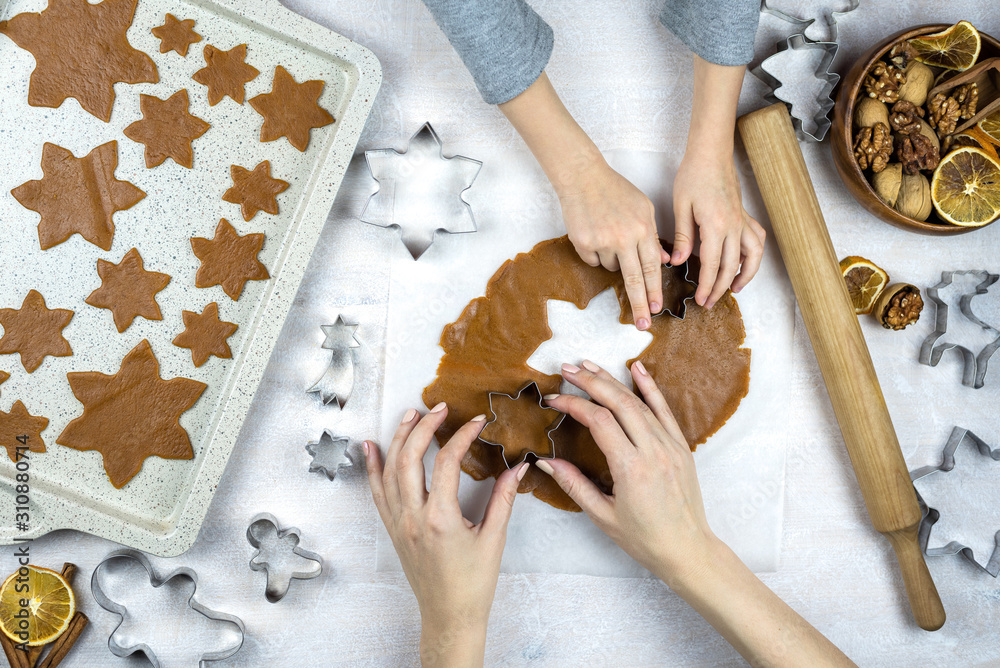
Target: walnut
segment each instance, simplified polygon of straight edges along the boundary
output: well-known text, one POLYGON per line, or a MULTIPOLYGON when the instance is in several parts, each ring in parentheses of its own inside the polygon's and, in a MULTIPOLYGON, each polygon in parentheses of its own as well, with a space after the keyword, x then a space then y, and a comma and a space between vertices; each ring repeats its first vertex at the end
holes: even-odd
POLYGON ((919 132, 907 135, 898 135, 896 142, 896 155, 906 174, 915 174, 922 170, 931 170, 937 167, 940 160, 939 150, 928 137, 919 132))
POLYGON ((892 46, 888 57, 893 66, 904 71, 911 61, 918 53, 916 49, 910 44, 908 40, 904 40, 899 42, 892 46))
POLYGON ((941 93, 937 93, 929 100, 927 105, 929 122, 932 127, 937 129, 939 136, 952 134, 955 130, 961 113, 958 101, 941 93))
POLYGON ((909 284, 894 284, 885 289, 878 299, 872 311, 873 316, 887 329, 901 330, 918 320, 924 304, 918 288, 909 284))
POLYGON ((913 103, 905 100, 900 100, 894 104, 889 119, 889 123, 895 132, 907 135, 920 132, 921 124, 921 119, 924 114, 924 110, 913 103))
POLYGON ((864 80, 864 85, 869 97, 891 104, 899 99, 898 89, 906 80, 904 73, 895 66, 879 61, 872 68, 864 80))
POLYGON ((964 120, 970 119, 975 115, 978 101, 978 86, 975 82, 957 87, 953 92, 952 96, 959 105, 960 118, 964 120))
POLYGON ((862 171, 870 166, 874 174, 881 172, 886 166, 892 153, 892 140, 888 126, 878 121, 873 127, 859 129, 855 138, 854 147, 854 155, 862 171))

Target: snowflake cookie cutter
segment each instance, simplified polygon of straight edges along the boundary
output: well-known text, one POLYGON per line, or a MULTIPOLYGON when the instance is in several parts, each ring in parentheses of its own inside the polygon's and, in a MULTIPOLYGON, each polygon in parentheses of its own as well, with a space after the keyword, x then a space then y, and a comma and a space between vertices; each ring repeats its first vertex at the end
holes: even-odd
POLYGON ((108 646, 113 655, 123 659, 141 651, 155 668, 166 668, 148 642, 144 641, 122 644, 115 637, 131 616, 127 607, 113 600, 105 591, 109 584, 109 579, 125 577, 109 571, 113 568, 113 561, 128 560, 136 562, 144 569, 150 586, 158 588, 179 577, 190 580, 194 588, 187 602, 187 606, 207 619, 234 626, 238 634, 238 642, 234 642, 232 646, 202 654, 199 663, 222 660, 235 655, 242 647, 245 639, 246 629, 245 623, 238 616, 213 610, 197 601, 198 575, 194 570, 184 567, 176 569, 161 577, 156 572, 145 553, 130 549, 121 549, 111 553, 98 564, 91 577, 91 592, 100 607, 119 616, 120 620, 109 637, 108 646))
POLYGON ((330 362, 321 378, 305 392, 318 394, 324 406, 334 402, 342 409, 352 394, 354 382, 354 359, 351 350, 360 346, 355 333, 359 325, 345 321, 341 314, 333 325, 322 325, 321 327, 326 337, 321 347, 332 351, 330 362))
POLYGON ((335 437, 329 430, 324 429, 318 441, 307 444, 305 448, 312 458, 309 468, 309 472, 321 472, 331 481, 343 470, 353 468, 357 463, 349 450, 350 442, 348 438, 335 437))
POLYGON ((265 598, 272 603, 277 603, 287 594, 292 580, 305 580, 315 578, 322 574, 324 565, 322 556, 299 547, 300 531, 297 527, 281 528, 276 518, 269 513, 260 513, 252 519, 247 531, 247 541, 256 549, 249 562, 250 569, 256 572, 265 571, 266 577, 265 598), (290 556, 315 563, 316 567, 309 570, 290 570, 282 567, 290 556), (275 560, 274 556, 275 548, 283 550, 285 555, 275 560))
POLYGON ((768 62, 782 56, 783 52, 792 51, 817 50, 821 52, 821 59, 812 76, 824 83, 816 98, 819 108, 810 119, 817 128, 811 133, 804 128, 804 119, 790 108, 793 126, 799 139, 818 142, 824 139, 832 124, 828 114, 836 104, 831 94, 841 77, 831 68, 839 50, 839 36, 838 19, 858 8, 860 0, 849 0, 847 8, 842 11, 829 12, 830 41, 815 41, 806 37, 805 31, 815 22, 815 18, 804 20, 770 6, 767 0, 762 0, 761 11, 796 26, 796 33, 777 43, 775 53, 751 69, 752 73, 771 90, 763 98, 770 103, 782 102, 792 108, 793 104, 777 95, 784 83, 768 69, 768 62))
POLYGON ((538 459, 555 459, 555 441, 552 435, 562 424, 567 415, 545 404, 543 396, 535 381, 531 381, 519 389, 515 395, 499 392, 489 392, 488 396, 489 400, 491 419, 487 420, 483 428, 497 422, 499 417, 494 408, 494 400, 500 397, 504 397, 512 401, 518 401, 526 391, 535 393, 538 397, 538 406, 544 410, 551 411, 557 414, 545 430, 546 437, 549 443, 551 454, 547 456, 541 455, 526 448, 515 461, 511 462, 507 457, 505 444, 488 440, 480 434, 479 439, 488 444, 500 447, 502 457, 509 470, 521 464, 530 453, 538 459))
MULTIPOLYGON (((924 515, 919 528, 918 537, 921 547, 927 556, 947 556, 961 553, 964 557, 996 579, 1000 573, 1000 529, 994 535, 994 549, 986 564, 978 562, 970 547, 953 540, 943 546, 928 548, 931 531, 934 525, 940 518, 939 511, 929 506, 917 490, 917 498, 924 515)), ((939 471, 946 473, 955 469, 955 453, 962 443, 967 441, 982 455, 1000 463, 1000 448, 993 449, 983 440, 967 429, 955 426, 944 450, 941 464, 934 466, 925 466, 910 472, 911 481, 915 483, 922 478, 939 471)))
POLYGON ((472 186, 482 167, 482 162, 459 155, 445 157, 441 140, 429 123, 425 123, 410 139, 406 150, 400 152, 393 149, 375 149, 364 152, 371 177, 379 184, 378 190, 370 196, 360 216, 360 221, 381 227, 400 229, 402 242, 416 261, 433 244, 436 232, 455 234, 476 232, 477 228, 471 206, 464 198, 465 192, 472 186))
POLYGON ((984 387, 988 364, 993 355, 1000 349, 1000 331, 977 317, 972 310, 971 302, 974 297, 987 294, 990 287, 1000 279, 1000 274, 994 274, 984 270, 944 271, 940 282, 926 291, 929 298, 936 306, 935 329, 922 343, 918 358, 920 363, 933 367, 938 364, 944 352, 954 349, 962 353, 964 364, 962 384, 977 389, 984 387), (956 275, 968 275, 980 278, 980 282, 973 291, 962 295, 959 304, 960 311, 966 318, 994 336, 993 342, 989 343, 977 354, 967 347, 959 344, 950 342, 938 343, 948 332, 949 306, 939 295, 939 290, 951 285, 956 275))
MULTIPOLYGON (((668 314, 673 317, 681 320, 685 319, 687 307, 687 302, 694 299, 698 284, 689 278, 690 263, 686 261, 680 265, 664 264, 664 268, 670 270, 683 268, 683 276, 678 272, 672 275, 682 278, 682 285, 679 297, 672 306, 665 303, 662 309, 657 313, 651 315, 651 317, 656 317, 664 314, 668 314)), ((664 298, 664 302, 668 301, 664 298)))

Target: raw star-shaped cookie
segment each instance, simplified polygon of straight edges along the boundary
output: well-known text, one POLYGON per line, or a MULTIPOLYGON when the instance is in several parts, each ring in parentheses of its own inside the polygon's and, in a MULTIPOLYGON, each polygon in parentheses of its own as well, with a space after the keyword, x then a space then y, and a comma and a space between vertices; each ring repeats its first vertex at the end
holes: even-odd
POLYGON ((253 233, 240 237, 229 222, 224 218, 219 221, 213 240, 195 237, 191 241, 193 251, 202 263, 196 274, 196 287, 203 288, 221 285, 226 294, 235 301, 239 299, 248 280, 265 280, 270 278, 266 267, 256 258, 263 245, 265 237, 263 233, 253 233))
POLYGON ((273 215, 278 213, 278 206, 276 196, 288 188, 289 184, 282 180, 271 177, 269 161, 263 161, 255 167, 252 171, 237 165, 231 165, 231 177, 234 185, 226 191, 222 197, 224 201, 241 205, 241 212, 245 221, 250 221, 260 210, 273 215))
POLYGON ((202 40, 201 36, 193 30, 195 23, 194 19, 179 20, 171 14, 167 12, 164 24, 151 29, 152 34, 160 40, 160 53, 166 53, 172 50, 182 57, 186 57, 190 45, 202 40))
POLYGON ((335 118, 318 104, 318 100, 321 95, 325 84, 320 80, 313 80, 298 84, 290 74, 282 66, 276 66, 271 92, 254 97, 248 102, 264 119, 260 136, 260 142, 274 141, 283 136, 287 137, 292 146, 303 152, 308 148, 311 129, 325 126, 334 122, 335 118))
POLYGON ((211 355, 229 360, 232 356, 227 340, 238 328, 236 324, 220 320, 218 314, 218 304, 214 302, 205 307, 201 315, 184 309, 182 313, 185 330, 172 341, 175 346, 191 349, 192 361, 196 367, 202 366, 211 355))
POLYGON ((46 356, 62 357, 73 355, 70 345, 61 333, 73 317, 73 311, 65 309, 48 309, 42 295, 34 290, 30 290, 24 299, 20 310, 5 308, 0 310, 0 324, 5 332, 0 339, 0 354, 20 353, 21 362, 27 372, 31 373, 39 367, 46 356))
POLYGON ((0 445, 6 447, 8 455, 12 461, 17 461, 17 447, 25 447, 32 452, 45 452, 45 445, 40 433, 48 426, 49 420, 44 417, 31 416, 21 401, 15 401, 8 414, 0 410, 0 445))
POLYGON ((155 83, 159 81, 157 69, 150 57, 129 45, 126 34, 132 22, 137 0, 104 0, 98 4, 92 4, 86 0, 49 0, 47 8, 39 13, 22 13, 0 24, 0 32, 34 55, 36 66, 31 75, 28 99, 30 106, 58 108, 69 96, 77 99, 83 109, 106 122, 110 120, 115 97, 113 83, 155 83))
POLYGON ((10 374, 4 371, 0 371, 0 385, 2 385, 5 381, 9 379, 10 375, 10 374))
POLYGON ((141 316, 149 320, 162 320, 162 314, 155 298, 156 293, 164 289, 171 279, 169 275, 145 270, 143 261, 137 249, 133 248, 125 255, 120 263, 116 265, 102 259, 97 260, 97 271, 102 280, 102 285, 88 296, 86 303, 99 308, 104 308, 112 311, 114 321, 119 333, 124 332, 132 323, 136 316, 141 316))
POLYGON ((119 372, 112 376, 97 372, 77 372, 66 374, 72 390, 84 407, 83 414, 71 421, 55 441, 59 444, 79 450, 96 450, 101 452, 108 477, 115 488, 121 488, 138 473, 147 457, 156 456, 168 459, 193 459, 193 452, 189 436, 179 422, 180 416, 194 405, 207 386, 203 383, 185 378, 162 379, 159 374, 159 365, 147 340, 143 340, 123 358, 119 372))
POLYGON ((210 128, 210 124, 189 113, 189 97, 186 89, 182 89, 166 100, 147 95, 140 95, 140 107, 144 117, 124 129, 124 134, 132 140, 145 145, 145 162, 148 169, 162 164, 169 157, 178 164, 189 169, 193 167, 193 140, 201 136, 210 128))
POLYGON ((43 175, 42 180, 28 181, 10 192, 24 207, 41 215, 38 230, 40 249, 46 250, 65 241, 74 234, 80 234, 84 239, 106 251, 111 249, 114 234, 113 213, 130 208, 145 197, 145 193, 130 183, 116 179, 114 175, 118 163, 117 142, 112 141, 98 147, 82 158, 75 158, 70 151, 51 143, 44 143, 41 164, 43 175))
POLYGON ((227 96, 242 105, 245 99, 245 84, 259 76, 259 71, 245 62, 247 45, 243 44, 224 52, 211 45, 206 45, 203 51, 206 67, 196 72, 192 77, 195 81, 208 87, 207 93, 210 106, 214 106, 227 96))

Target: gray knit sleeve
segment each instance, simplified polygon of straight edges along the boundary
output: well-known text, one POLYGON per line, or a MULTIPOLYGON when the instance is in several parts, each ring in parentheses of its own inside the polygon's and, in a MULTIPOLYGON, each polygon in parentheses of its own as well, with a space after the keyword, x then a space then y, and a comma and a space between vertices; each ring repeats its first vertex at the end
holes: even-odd
POLYGON ((760 14, 760 0, 666 0, 660 16, 661 23, 672 32, 704 60, 721 65, 745 65, 754 58, 754 41, 760 14))
POLYGON ((470 72, 484 100, 489 104, 498 104, 508 101, 525 90, 541 75, 549 59, 553 46, 553 33, 549 25, 523 0, 423 0, 470 72))

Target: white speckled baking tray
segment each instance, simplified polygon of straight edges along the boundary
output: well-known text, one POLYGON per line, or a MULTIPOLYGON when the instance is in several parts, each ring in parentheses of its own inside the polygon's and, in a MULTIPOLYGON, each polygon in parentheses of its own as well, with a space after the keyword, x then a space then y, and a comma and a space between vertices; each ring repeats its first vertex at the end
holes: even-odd
MULTIPOLYGON (((13 463, 4 455, 0 460, 0 544, 68 528, 95 534, 157 555, 171 556, 184 552, 194 542, 381 83, 381 66, 368 50, 283 8, 277 0, 140 0, 128 38, 134 47, 152 56, 159 70, 159 84, 115 85, 117 97, 110 124, 85 113, 72 98, 56 109, 27 106, 28 81, 35 64, 33 56, 0 34, 0 307, 18 308, 29 289, 39 289, 51 308, 69 308, 76 313, 63 333, 73 347, 73 356, 47 359, 37 371, 27 375, 16 355, 0 355, 0 369, 12 374, 0 389, 0 409, 5 410, 21 399, 31 413, 51 419, 42 435, 48 452, 31 455, 30 524, 27 533, 14 528, 13 463), (138 475, 118 491, 108 481, 99 451, 81 452, 55 443, 66 424, 83 412, 65 377, 71 371, 117 372, 123 356, 145 338, 151 342, 163 379, 181 376, 205 382, 209 387, 180 421, 192 439, 194 460, 147 459, 138 475), (147 193, 146 199, 114 216, 116 233, 109 253, 77 237, 41 252, 37 235, 38 214, 22 207, 9 192, 13 187, 42 177, 40 162, 43 142, 53 142, 81 157, 112 139, 119 143, 117 178, 131 182, 147 193), (204 64, 202 49, 207 43, 224 50, 248 43, 247 61, 262 73, 246 86, 247 99, 270 91, 274 67, 282 64, 299 82, 315 78, 327 82, 319 103, 337 118, 334 124, 312 131, 308 151, 301 153, 284 140, 259 143, 261 117, 247 104, 240 106, 228 98, 210 108, 204 87, 190 78, 204 64), (139 93, 165 98, 183 87, 189 91, 192 113, 213 125, 194 145, 194 169, 188 170, 169 160, 152 170, 144 167, 143 146, 126 139, 121 130, 139 118, 139 93), (86 305, 84 299, 101 284, 95 268, 98 257, 117 263, 130 248, 138 247, 148 270, 170 273, 172 281, 157 297, 164 319, 156 322, 138 318, 122 335, 114 328, 110 311, 86 305), (267 238, 259 257, 271 274, 271 281, 250 281, 236 303, 219 288, 197 289, 193 280, 200 263, 190 249, 191 236, 212 237, 221 216, 232 222, 238 233, 264 232, 267 238), (181 310, 198 311, 213 301, 219 304, 221 319, 240 325, 229 341, 234 359, 213 358, 196 370, 188 350, 171 345, 183 326, 181 310), (279 215, 260 214, 244 223, 238 206, 220 199, 230 184, 230 164, 252 168, 264 159, 272 163, 272 175, 292 184, 279 198, 279 215), (159 41, 150 32, 168 12, 180 19, 193 18, 203 40, 192 45, 185 59, 173 52, 159 54, 159 41)), ((46 8, 46 0, 0 0, 0 20, 46 8)))

